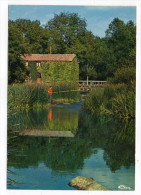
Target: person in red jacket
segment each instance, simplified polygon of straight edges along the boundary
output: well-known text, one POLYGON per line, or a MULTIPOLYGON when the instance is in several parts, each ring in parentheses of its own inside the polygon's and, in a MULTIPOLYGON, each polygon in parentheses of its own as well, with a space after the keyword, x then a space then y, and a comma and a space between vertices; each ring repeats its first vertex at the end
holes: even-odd
POLYGON ((49 87, 48 92, 50 96, 50 103, 52 103, 52 86, 50 86, 50 89, 49 87))

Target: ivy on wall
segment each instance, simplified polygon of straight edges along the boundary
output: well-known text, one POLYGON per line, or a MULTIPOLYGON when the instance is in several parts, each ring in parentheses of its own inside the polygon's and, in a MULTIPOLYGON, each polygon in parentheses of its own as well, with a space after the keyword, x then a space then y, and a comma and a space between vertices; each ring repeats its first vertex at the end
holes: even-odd
POLYGON ((79 66, 77 60, 77 58, 73 58, 75 59, 71 62, 60 62, 56 61, 56 62, 51 61, 47 62, 41 62, 41 67, 37 67, 36 64, 36 62, 29 62, 30 79, 33 81, 35 81, 37 80, 38 72, 41 73, 41 78, 43 82, 70 82, 75 83, 79 81, 79 66))
POLYGON ((41 67, 38 68, 38 72, 40 72, 41 73, 42 81, 49 82, 58 82, 62 81, 71 82, 75 83, 78 82, 79 78, 79 66, 76 58, 73 58, 75 59, 71 62, 41 62, 41 67))
POLYGON ((28 65, 30 73, 30 80, 35 81, 37 80, 38 72, 37 74, 37 69, 36 62, 28 62, 28 65))

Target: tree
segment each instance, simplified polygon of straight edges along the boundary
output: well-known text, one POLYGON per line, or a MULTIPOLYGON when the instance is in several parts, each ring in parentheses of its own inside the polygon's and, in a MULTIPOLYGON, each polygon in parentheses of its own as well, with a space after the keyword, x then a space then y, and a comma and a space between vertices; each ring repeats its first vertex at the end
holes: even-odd
POLYGON ((28 70, 26 69, 25 64, 21 58, 20 59, 20 55, 25 53, 26 51, 24 45, 24 40, 22 34, 20 30, 14 22, 10 21, 9 22, 9 40, 8 44, 9 42, 8 48, 9 46, 8 55, 8 63, 9 61, 8 68, 8 81, 9 83, 18 82, 24 82, 25 79, 28 74, 28 70))
POLYGON ((55 15, 53 19, 50 20, 47 24, 45 28, 46 29, 50 31, 50 37, 48 46, 51 46, 52 50, 52 53, 75 53, 77 56, 79 62, 80 72, 81 79, 86 77, 86 72, 82 70, 85 65, 90 63, 92 67, 93 65, 93 52, 95 48, 95 43, 93 34, 86 29, 86 23, 85 19, 81 19, 76 13, 62 13, 59 15, 55 15))
POLYGON ((49 35, 48 31, 43 28, 40 24, 40 21, 36 20, 37 21, 32 21, 23 19, 19 19, 15 21, 18 27, 21 31, 23 35, 25 43, 25 46, 29 49, 30 53, 34 54, 35 53, 41 53, 39 54, 45 53, 45 51, 48 46, 48 40, 50 35, 49 35))
POLYGON ((117 18, 115 18, 111 23, 109 26, 109 27, 106 32, 107 45, 110 50, 112 53, 113 58, 113 62, 107 65, 107 70, 109 75, 112 76, 113 76, 115 71, 120 68, 122 67, 133 66, 135 67, 136 63, 135 57, 136 43, 136 28, 133 22, 131 21, 130 21, 126 24, 121 20, 117 18))
POLYGON ((97 78, 97 74, 95 70, 92 66, 89 66, 88 64, 86 65, 82 68, 82 72, 83 72, 85 76, 86 74, 87 80, 87 86, 88 84, 89 78, 91 78, 91 77, 96 79, 97 78))
POLYGON ((20 55, 26 53, 30 54, 33 53, 46 54, 50 52, 50 47, 52 53, 56 54, 75 53, 77 57, 79 63, 80 79, 86 79, 86 75, 91 79, 106 80, 109 78, 114 77, 116 71, 123 67, 136 67, 136 27, 132 21, 129 21, 126 25, 121 19, 115 18, 109 25, 109 27, 106 32, 106 36, 102 38, 94 36, 92 32, 88 31, 86 27, 87 27, 86 20, 81 18, 75 13, 62 13, 56 16, 47 23, 44 27, 40 25, 40 21, 33 21, 21 19, 14 21, 9 21, 9 83, 16 82, 23 82, 28 74, 28 72, 25 66, 23 61, 20 59, 20 55), (91 71, 86 71, 86 66, 91 67, 91 71), (88 72, 90 72, 88 76, 88 72))
POLYGON ((28 77, 29 73, 28 69, 25 66, 25 62, 21 59, 20 55, 27 53, 29 54, 33 53, 37 53, 41 54, 43 53, 47 53, 48 41, 50 35, 49 34, 48 30, 47 30, 40 26, 40 22, 38 21, 32 21, 32 22, 29 20, 19 19, 15 21, 9 21, 9 51, 8 49, 9 55, 9 63, 8 72, 9 74, 8 79, 9 83, 18 82, 24 82, 27 77, 28 77))
POLYGON ((60 52, 65 52, 65 48, 69 47, 74 43, 74 39, 78 38, 79 36, 83 36, 85 31, 86 31, 86 24, 85 20, 80 19, 76 13, 60 13, 60 15, 55 15, 53 19, 51 19, 45 27, 45 28, 49 30, 51 34, 52 40, 55 44, 63 46, 62 47, 62 50, 59 46, 60 49, 60 52))

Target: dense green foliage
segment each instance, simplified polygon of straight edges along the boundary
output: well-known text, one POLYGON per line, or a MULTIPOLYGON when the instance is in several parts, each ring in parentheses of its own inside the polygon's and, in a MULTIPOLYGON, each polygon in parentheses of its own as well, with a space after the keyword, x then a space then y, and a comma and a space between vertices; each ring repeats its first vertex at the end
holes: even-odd
POLYGON ((123 67, 116 70, 114 74, 114 77, 110 79, 111 82, 116 84, 117 83, 123 83, 127 84, 135 81, 136 79, 136 68, 131 66, 132 67, 123 67))
POLYGON ((108 48, 112 51, 113 58, 113 62, 107 66, 107 69, 108 75, 113 75, 117 69, 124 67, 134 67, 135 69, 136 63, 136 40, 136 29, 133 22, 131 21, 130 21, 126 24, 122 21, 117 18, 116 17, 110 25, 109 24, 109 28, 106 32, 107 44, 108 48))
MULTIPOLYGON (((111 116, 117 118, 124 118, 128 119, 135 118, 135 91, 136 69, 136 51, 135 53, 136 45, 136 30, 134 25, 132 21, 130 21, 126 24, 122 21, 117 18, 116 17, 109 26, 109 28, 106 32, 106 38, 102 39, 104 40, 111 56, 107 55, 107 65, 101 67, 104 68, 105 66, 105 75, 109 80, 111 84, 107 85, 104 89, 94 89, 87 97, 84 103, 83 108, 89 111, 93 114, 98 114, 106 116, 111 116)), ((98 75, 98 70, 97 73, 98 75)))
POLYGON ((41 67, 37 70, 41 73, 42 77, 42 81, 51 82, 61 82, 59 81, 66 82, 71 82, 78 83, 79 79, 79 66, 76 58, 71 62, 42 62, 41 65, 41 67))
MULTIPOLYGON (((84 106, 93 113, 98 112, 111 115, 122 118, 131 118, 135 116, 135 86, 130 88, 129 85, 134 83, 136 78, 135 71, 136 73, 136 26, 131 20, 126 24, 118 18, 115 18, 109 25, 104 38, 95 37, 91 32, 86 29, 87 25, 85 19, 81 19, 78 14, 72 13, 61 13, 60 15, 56 15, 43 27, 41 26, 39 21, 21 20, 9 21, 9 83, 18 82, 23 82, 29 74, 29 69, 33 78, 37 74, 32 65, 27 69, 20 58, 20 54, 27 53, 49 53, 49 48, 52 47, 52 53, 75 53, 79 62, 80 74, 79 79, 88 79, 108 80, 117 85, 115 86, 107 86, 102 92, 98 89, 93 91, 86 99, 84 106), (121 87, 117 87, 119 82, 121 87), (124 84, 125 82, 126 86, 123 88, 124 84)), ((59 82, 63 81, 72 82, 78 80, 78 70, 74 71, 73 64, 61 62, 53 64, 52 62, 42 62, 41 67, 37 71, 41 72, 43 82, 44 81, 59 82)), ((63 101, 66 99, 70 101, 76 100, 78 96, 76 92, 71 92, 69 97, 68 92, 63 93, 56 93, 56 97, 63 101)), ((66 83, 64 86, 61 84, 56 88, 62 91, 78 89, 76 85, 68 87, 66 83)), ((74 62, 75 68, 78 67, 74 62)), ((23 97, 21 94, 21 101, 23 97)), ((37 79, 31 78, 35 80, 37 79)))
MULTIPOLYGON (((8 88, 8 110, 15 110, 32 109, 36 107, 43 107, 41 108, 48 106, 50 101, 49 102, 49 97, 48 90, 50 85, 43 83, 45 84, 39 83, 41 84, 35 83, 28 83, 26 84, 18 84, 10 85, 8 88)), ((67 102, 65 103, 79 102, 80 99, 78 89, 76 85, 77 84, 72 83, 54 82, 56 83, 51 83, 53 90, 53 101, 54 103, 58 103, 60 102, 62 103, 67 102)))
POLYGON ((133 83, 129 86, 125 84, 109 85, 108 85, 104 88, 93 89, 93 91, 87 96, 83 105, 83 108, 89 111, 94 115, 96 114, 113 117, 118 118, 127 118, 125 119, 135 118, 135 87, 133 83))
POLYGON ((18 83, 24 82, 29 73, 25 66, 25 64, 23 60, 21 60, 20 55, 29 52, 25 45, 25 42, 20 29, 18 27, 15 22, 10 21, 9 23, 9 27, 8 48, 8 79, 9 83, 15 82, 18 83))
POLYGON ((36 81, 37 79, 38 74, 37 69, 36 62, 31 62, 33 61, 29 62, 28 63, 28 68, 30 73, 29 78, 31 81, 36 81))
POLYGON ((18 84, 12 85, 8 87, 8 110, 16 110, 29 109, 33 109, 33 107, 41 107, 46 106, 49 102, 49 96, 47 90, 48 92, 48 87, 47 85, 37 84, 32 84, 28 83, 30 84, 24 84, 20 85, 18 84))
POLYGON ((126 24, 120 19, 116 18, 110 23, 104 38, 94 36, 91 32, 87 30, 87 25, 85 19, 81 19, 76 13, 62 13, 59 15, 55 15, 45 26, 41 26, 39 21, 33 21, 21 19, 14 21, 9 21, 9 83, 20 82, 24 82, 24 80, 29 73, 20 58, 20 54, 27 53, 35 53, 42 54, 49 53, 50 46, 53 54, 59 54, 75 53, 79 62, 80 73, 79 77, 86 80, 88 73, 89 75, 89 79, 98 80, 107 80, 114 77, 119 68, 123 68, 130 67, 135 69, 136 63, 136 27, 134 23, 130 21, 126 24), (86 66, 90 67, 90 71, 86 71, 86 66))

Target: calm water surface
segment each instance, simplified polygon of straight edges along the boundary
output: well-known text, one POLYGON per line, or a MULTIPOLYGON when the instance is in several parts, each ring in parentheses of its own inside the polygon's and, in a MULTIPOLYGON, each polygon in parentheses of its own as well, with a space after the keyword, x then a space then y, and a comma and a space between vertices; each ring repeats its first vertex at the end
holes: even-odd
POLYGON ((30 111, 28 112, 24 111, 9 115, 8 126, 8 180, 7 189, 31 189, 54 190, 76 190, 67 184, 74 178, 78 176, 91 177, 101 184, 113 190, 135 190, 135 168, 134 164, 135 158, 135 129, 134 121, 127 121, 109 120, 101 118, 92 117, 90 114, 86 113, 81 110, 81 104, 75 104, 65 105, 54 105, 48 109, 30 111), (120 185, 124 185, 126 189, 120 189, 120 185))

